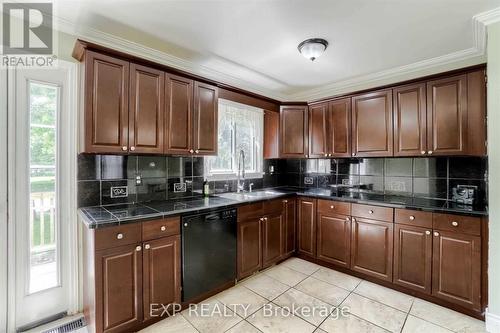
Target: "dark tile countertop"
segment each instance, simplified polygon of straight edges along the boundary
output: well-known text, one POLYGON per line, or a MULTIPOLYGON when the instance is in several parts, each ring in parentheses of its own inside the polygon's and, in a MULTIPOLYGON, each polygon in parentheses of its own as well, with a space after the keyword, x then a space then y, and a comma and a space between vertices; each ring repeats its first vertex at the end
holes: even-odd
POLYGON ((193 214, 206 210, 240 205, 258 201, 269 200, 287 196, 296 195, 318 198, 399 208, 403 208, 437 212, 462 214, 474 216, 488 216, 487 206, 479 207, 463 205, 446 200, 440 200, 412 197, 356 192, 339 192, 328 189, 307 189, 288 187, 282 187, 269 190, 259 190, 254 193, 260 193, 268 191, 264 196, 247 197, 235 199, 232 194, 224 194, 203 198, 192 198, 164 201, 156 201, 144 203, 126 204, 85 207, 78 210, 80 216, 88 228, 96 228, 176 215, 193 214))

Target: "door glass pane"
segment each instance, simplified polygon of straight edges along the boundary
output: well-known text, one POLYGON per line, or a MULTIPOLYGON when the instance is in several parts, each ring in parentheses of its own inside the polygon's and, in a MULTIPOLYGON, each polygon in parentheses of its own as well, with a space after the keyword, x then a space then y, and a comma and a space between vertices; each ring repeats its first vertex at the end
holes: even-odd
POLYGON ((59 282, 57 228, 56 174, 57 134, 56 130, 59 101, 59 87, 33 82, 29 82, 30 139, 30 249, 29 294, 58 286, 59 282))

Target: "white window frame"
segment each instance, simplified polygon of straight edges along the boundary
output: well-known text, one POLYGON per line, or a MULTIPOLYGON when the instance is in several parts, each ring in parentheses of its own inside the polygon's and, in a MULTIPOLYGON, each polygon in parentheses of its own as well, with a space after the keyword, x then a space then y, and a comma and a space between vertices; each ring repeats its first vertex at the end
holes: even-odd
MULTIPOLYGON (((245 172, 245 178, 263 178, 263 152, 264 110, 251 106, 224 99, 219 99, 219 107, 232 107, 238 110, 234 112, 253 112, 257 114, 256 117, 261 117, 261 125, 256 127, 256 130, 254 134, 253 151, 253 165, 251 170, 248 170, 248 161, 250 160, 249 156, 245 156, 245 162, 247 169, 245 172)), ((210 160, 216 157, 206 157, 204 161, 204 168, 205 178, 208 180, 232 180, 237 179, 238 157, 238 149, 236 146, 236 142, 237 128, 234 122, 231 137, 232 135, 232 156, 232 170, 210 170, 210 160)), ((219 117, 222 112, 219 108, 219 117)))

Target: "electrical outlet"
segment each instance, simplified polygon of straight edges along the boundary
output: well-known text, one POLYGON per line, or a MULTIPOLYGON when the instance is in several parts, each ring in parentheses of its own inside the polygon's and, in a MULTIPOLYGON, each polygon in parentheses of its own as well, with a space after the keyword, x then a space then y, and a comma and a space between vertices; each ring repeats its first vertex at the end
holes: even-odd
POLYGON ((393 181, 390 183, 390 187, 391 191, 405 192, 406 190, 405 183, 401 181, 393 181))
POLYGON ((128 197, 128 187, 126 186, 118 186, 116 187, 111 187, 110 192, 110 197, 113 198, 121 198, 128 197))
POLYGON ((314 181, 313 177, 304 177, 304 184, 307 185, 313 185, 314 181))
POLYGON ((185 192, 187 191, 187 187, 185 182, 181 182, 183 183, 174 183, 174 193, 185 192))

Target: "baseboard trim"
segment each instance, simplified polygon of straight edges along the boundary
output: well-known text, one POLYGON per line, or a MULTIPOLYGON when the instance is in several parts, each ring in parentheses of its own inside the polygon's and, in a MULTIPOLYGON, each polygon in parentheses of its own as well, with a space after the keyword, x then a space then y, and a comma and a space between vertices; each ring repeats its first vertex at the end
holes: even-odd
POLYGON ((486 330, 490 333, 500 333, 500 315, 495 314, 491 313, 486 308, 486 330))

